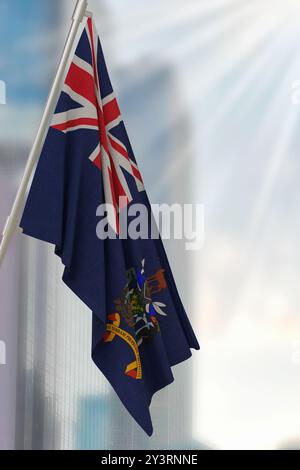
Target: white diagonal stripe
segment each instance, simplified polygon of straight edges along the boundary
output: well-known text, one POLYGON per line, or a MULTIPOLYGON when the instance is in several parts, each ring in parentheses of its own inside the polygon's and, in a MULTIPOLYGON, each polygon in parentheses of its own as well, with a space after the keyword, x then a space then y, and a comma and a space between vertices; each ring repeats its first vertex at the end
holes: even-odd
POLYGON ((64 83, 62 91, 69 95, 71 99, 72 99, 80 104, 84 107, 90 108, 91 110, 96 108, 95 107, 95 106, 88 100, 81 95, 75 92, 71 87, 64 83))
POLYGON ((98 144, 94 151, 92 153, 89 158, 92 162, 96 159, 100 152, 100 144, 98 144))
POLYGON ((93 69, 92 65, 82 59, 76 55, 74 55, 73 62, 76 65, 83 70, 87 72, 93 77, 93 69))
POLYGON ((78 108, 55 114, 53 116, 51 123, 51 125, 57 125, 65 122, 82 118, 86 118, 97 119, 97 113, 95 108, 94 107, 90 108, 82 107, 84 108, 78 108))
POLYGON ((107 131, 108 131, 120 124, 121 121, 122 123, 122 116, 120 115, 119 117, 112 121, 107 124, 106 127, 107 131))

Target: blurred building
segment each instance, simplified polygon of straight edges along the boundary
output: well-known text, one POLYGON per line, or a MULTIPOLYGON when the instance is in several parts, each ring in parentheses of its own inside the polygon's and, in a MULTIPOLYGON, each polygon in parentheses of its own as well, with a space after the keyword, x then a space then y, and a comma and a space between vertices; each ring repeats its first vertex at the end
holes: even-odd
MULTIPOLYGON (((45 73, 49 72, 48 63, 50 56, 46 57, 34 42, 34 36, 40 37, 49 33, 56 17, 58 2, 43 4, 35 0, 25 2, 2 0, 0 7, 0 13, 2 21, 0 36, 1 43, 5 49, 0 65, 1 91, 6 93, 5 100, 1 95, 0 122, 1 133, 0 148, 0 218, 1 230, 4 226, 13 202, 28 153, 30 137, 27 133, 28 129, 27 122, 39 114, 39 108, 47 93, 48 84, 45 73), (44 75, 38 73, 43 67, 44 75)), ((23 310, 22 297, 22 279, 20 275, 21 262, 19 244, 15 239, 0 274, 1 309, 0 320, 0 339, 6 343, 6 364, 0 366, 0 448, 9 449, 14 448, 20 409, 18 398, 18 386, 25 373, 19 361, 19 356, 23 351, 19 342, 21 311, 26 317, 27 313, 23 310)), ((23 344, 25 339, 23 330, 23 344)))

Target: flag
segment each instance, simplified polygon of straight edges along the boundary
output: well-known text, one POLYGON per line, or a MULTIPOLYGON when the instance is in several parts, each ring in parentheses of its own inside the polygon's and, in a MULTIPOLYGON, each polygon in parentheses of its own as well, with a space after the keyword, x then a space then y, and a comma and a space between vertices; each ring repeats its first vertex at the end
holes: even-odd
POLYGON ((25 234, 55 245, 55 252, 61 259, 64 267, 63 282, 92 310, 92 359, 109 381, 128 411, 150 437, 153 431, 149 408, 153 394, 174 380, 171 367, 191 357, 191 348, 199 349, 198 343, 181 302, 160 237, 127 239, 121 235, 122 213, 137 202, 151 211, 144 186, 126 131, 108 73, 99 39, 93 22, 90 17, 86 23, 68 72, 54 113, 51 121, 20 224, 25 234), (107 220, 107 226, 114 236, 106 238, 99 236, 99 221, 107 220), (99 218, 99 206, 107 204, 106 218, 99 218))

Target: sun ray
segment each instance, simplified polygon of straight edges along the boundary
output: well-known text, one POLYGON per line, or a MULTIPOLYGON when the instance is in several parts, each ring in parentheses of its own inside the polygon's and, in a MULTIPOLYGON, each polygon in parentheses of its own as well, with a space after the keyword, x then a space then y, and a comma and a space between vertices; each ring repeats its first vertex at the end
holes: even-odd
MULTIPOLYGON (((243 46, 236 49, 235 54, 232 54, 228 67, 224 70, 224 63, 220 63, 218 72, 216 67, 211 68, 206 72, 207 80, 203 79, 201 83, 201 93, 194 102, 195 110, 201 108, 203 100, 211 90, 218 89, 229 75, 233 77, 230 89, 226 91, 223 101, 218 103, 218 107, 210 119, 206 119, 203 123, 198 120, 195 126, 195 132, 197 125, 198 131, 197 146, 199 147, 208 134, 214 131, 218 122, 220 122, 240 100, 244 103, 245 100, 251 100, 251 85, 258 81, 262 83, 267 80, 272 80, 285 59, 285 57, 295 50, 295 39, 289 41, 289 48, 285 50, 285 56, 274 54, 284 39, 285 33, 284 28, 278 35, 278 28, 273 24, 267 32, 263 28, 263 19, 258 19, 253 28, 253 24, 249 25, 252 35, 257 38, 257 43, 248 43, 248 49, 243 46), (273 62, 272 67, 267 67, 271 58, 273 62), (239 67, 239 73, 232 73, 239 67), (244 63, 244 71, 242 71, 241 63, 244 63)), ((187 149, 185 157, 176 162, 165 176, 158 181, 154 189, 154 193, 159 193, 162 187, 174 178, 182 169, 187 163, 187 158, 194 157, 193 147, 196 143, 192 141, 187 149)), ((181 117, 179 116, 174 116, 173 123, 181 117)), ((168 124, 171 128, 173 122, 168 124)), ((195 75, 190 71, 191 76, 195 75)))

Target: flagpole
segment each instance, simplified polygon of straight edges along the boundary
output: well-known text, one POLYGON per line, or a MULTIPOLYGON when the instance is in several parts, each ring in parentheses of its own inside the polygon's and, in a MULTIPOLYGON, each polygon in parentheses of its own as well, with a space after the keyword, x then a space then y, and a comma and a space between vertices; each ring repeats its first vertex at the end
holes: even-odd
POLYGON ((87 13, 89 17, 91 12, 87 12, 88 0, 78 0, 72 18, 72 22, 57 71, 45 108, 37 134, 30 153, 28 159, 22 180, 15 199, 10 216, 8 218, 2 234, 2 239, 0 247, 0 268, 4 259, 11 239, 19 226, 20 220, 20 214, 23 207, 26 194, 27 187, 36 164, 39 158, 44 140, 46 131, 48 127, 50 118, 54 110, 58 97, 65 71, 74 43, 78 31, 83 18, 87 13))

